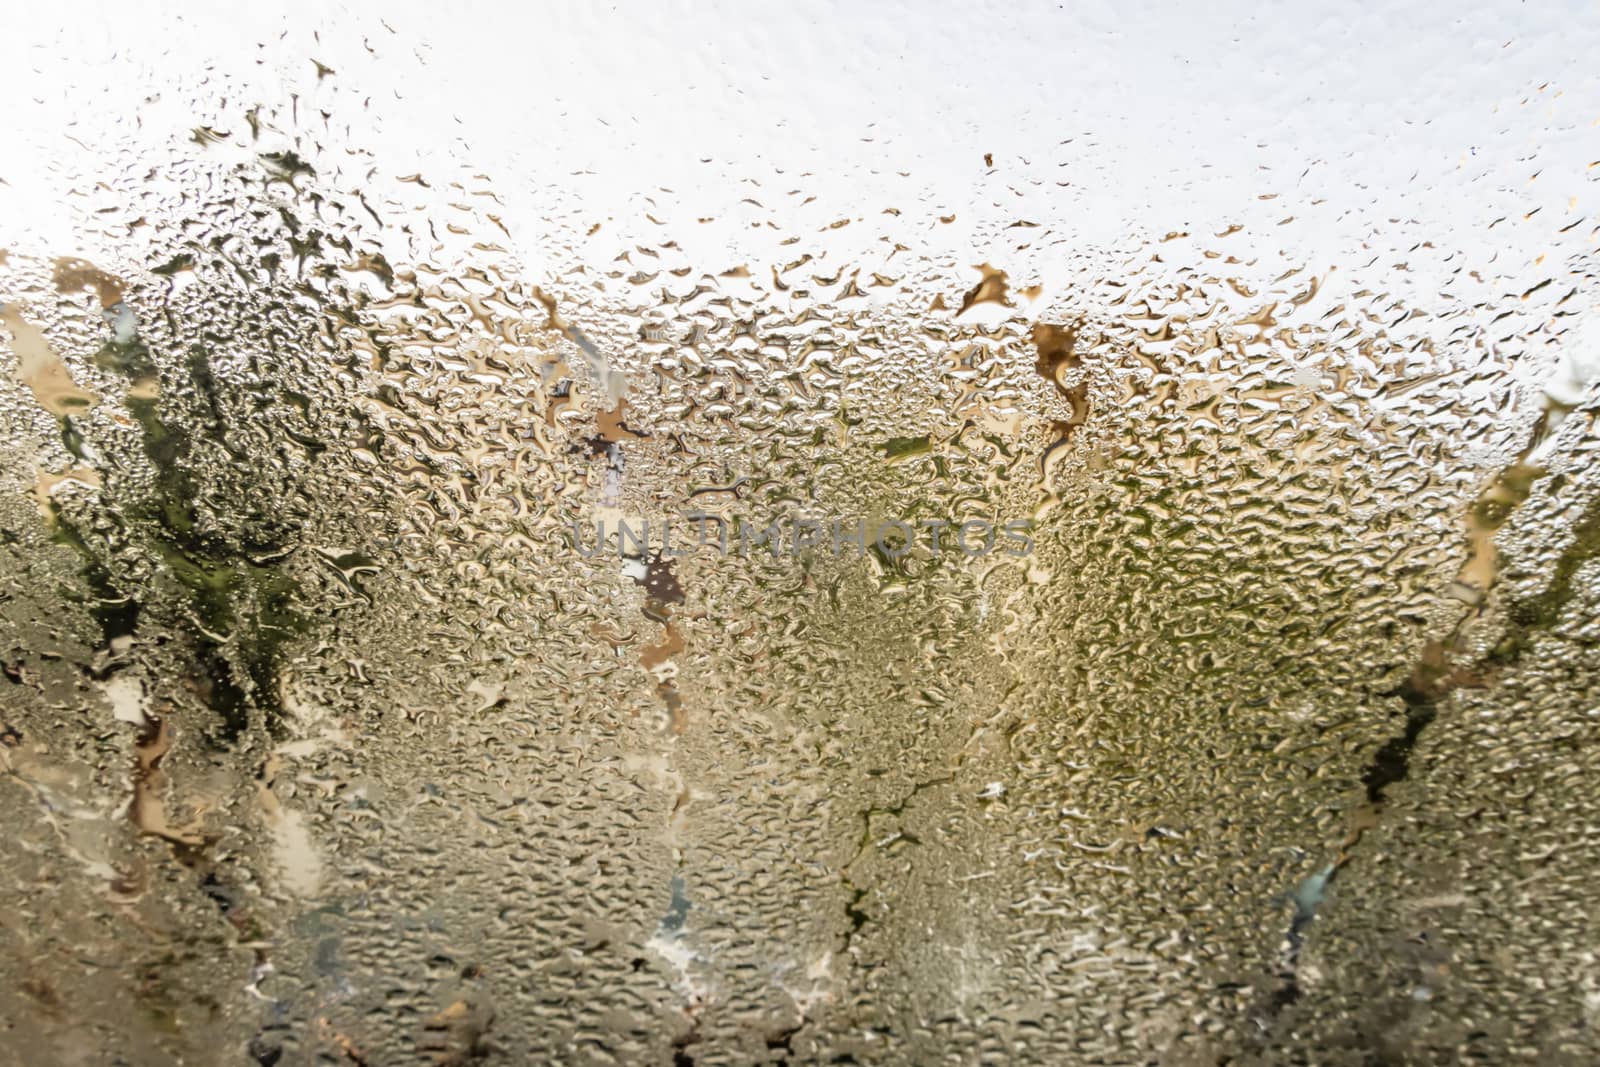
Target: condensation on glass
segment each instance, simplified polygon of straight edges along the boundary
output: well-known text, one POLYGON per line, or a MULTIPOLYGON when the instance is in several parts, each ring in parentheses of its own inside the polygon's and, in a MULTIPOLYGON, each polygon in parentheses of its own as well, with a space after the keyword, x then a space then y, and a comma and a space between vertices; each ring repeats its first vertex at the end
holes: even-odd
POLYGON ((0 245, 0 1062, 23 1064, 1593 1063, 1600 1055, 1595 877, 1600 670, 1599 348, 1595 13, 1471 3, 1449 20, 1328 5, 1290 13, 1029 9, 475 13, 403 5, 378 13, 30 11, 4 32, 0 245))

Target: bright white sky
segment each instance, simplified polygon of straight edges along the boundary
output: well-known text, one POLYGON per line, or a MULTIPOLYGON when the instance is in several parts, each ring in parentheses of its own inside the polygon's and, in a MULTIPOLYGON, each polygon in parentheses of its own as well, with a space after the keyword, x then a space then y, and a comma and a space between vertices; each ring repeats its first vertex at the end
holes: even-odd
POLYGON ((362 125, 322 139, 371 149, 380 172, 488 175, 519 242, 536 245, 556 208, 623 229, 641 225, 642 194, 666 186, 652 213, 678 220, 715 216, 717 223, 671 234, 705 256, 770 256, 773 245, 738 204, 747 195, 778 211, 790 189, 817 197, 805 220, 874 214, 891 205, 916 219, 957 212, 958 222, 928 237, 971 259, 1018 217, 1070 231, 1074 243, 1128 247, 1178 229, 1216 233, 1233 223, 1287 255, 1325 264, 1358 255, 1364 242, 1399 253, 1423 240, 1467 250, 1512 276, 1531 271, 1538 256, 1593 248, 1600 136, 1600 6, 1487 2, 1360 5, 1342 0, 1308 4, 951 3, 445 4, 405 0, 374 5, 192 5, 181 15, 135 4, 28 4, 10 14, 0 41, 0 101, 8 130, 0 167, 0 248, 10 227, 64 241, 73 223, 61 215, 63 132, 87 142, 138 121, 153 146, 180 139, 203 117, 298 92, 309 112, 324 94, 342 94, 334 121, 362 125), (310 56, 338 72, 319 84, 310 56), (370 95, 364 116, 349 102, 370 95))

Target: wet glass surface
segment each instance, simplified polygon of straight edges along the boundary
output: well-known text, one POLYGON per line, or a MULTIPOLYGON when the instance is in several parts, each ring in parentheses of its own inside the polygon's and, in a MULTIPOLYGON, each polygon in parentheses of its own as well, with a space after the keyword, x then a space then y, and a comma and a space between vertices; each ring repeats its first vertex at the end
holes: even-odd
POLYGON ((1440 11, 981 8, 471 9, 137 12, 120 7, 26 10, 0 36, 0 764, 0 1064, 1595 1063, 1600 996, 1594 893, 1600 720, 1600 280, 1596 276, 1600 22, 1593 9, 1476 4, 1440 11))

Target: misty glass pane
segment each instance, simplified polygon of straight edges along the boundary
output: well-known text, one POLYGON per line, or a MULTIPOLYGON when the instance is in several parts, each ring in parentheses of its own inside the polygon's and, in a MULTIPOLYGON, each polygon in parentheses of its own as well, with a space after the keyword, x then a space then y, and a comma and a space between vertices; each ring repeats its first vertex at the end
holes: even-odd
POLYGON ((1361 6, 1357 5, 549 5, 215 6, 15 5, 0 36, 0 1064, 1389 1064, 1600 1063, 1600 791, 1600 216, 1600 10, 1588 5, 1361 6))

